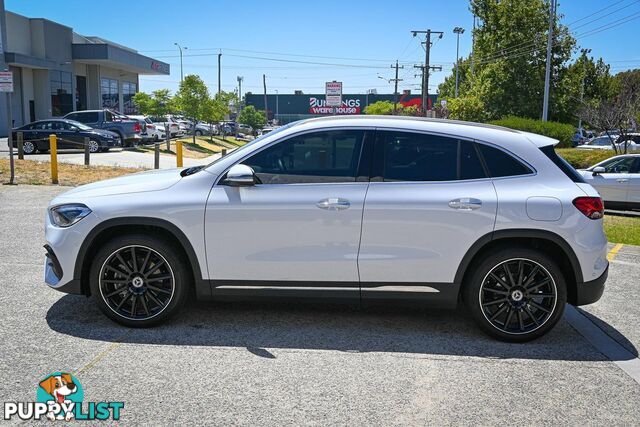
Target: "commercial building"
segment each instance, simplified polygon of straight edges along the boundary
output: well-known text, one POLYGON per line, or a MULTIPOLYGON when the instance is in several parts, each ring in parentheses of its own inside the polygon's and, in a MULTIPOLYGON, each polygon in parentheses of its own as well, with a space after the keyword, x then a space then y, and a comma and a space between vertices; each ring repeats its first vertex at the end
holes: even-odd
MULTIPOLYGON (((139 75, 167 75, 171 72, 169 64, 140 54, 132 49, 95 36, 84 36, 74 32, 72 28, 43 18, 29 18, 4 10, 4 1, 0 0, 0 71, 9 69, 13 74, 13 91, 11 98, 13 127, 37 120, 64 115, 72 110, 110 108, 129 114, 136 111, 131 99, 139 88, 139 75)), ((6 95, 0 93, 0 135, 6 136, 8 126, 6 95)))
MULTIPOLYGON (((297 93, 295 94, 266 94, 269 119, 276 119, 281 124, 312 117, 327 115, 354 115, 363 114, 367 106, 378 101, 387 101, 394 102, 394 94, 343 94, 341 108, 326 107, 325 94, 307 94, 297 93)), ((398 95, 398 103, 407 106, 422 106, 421 94, 411 94, 409 90, 398 95)), ((265 94, 255 94, 247 93, 245 97, 245 105, 252 105, 259 110, 265 110, 265 94)), ((429 95, 430 108, 437 99, 437 95, 429 95)))

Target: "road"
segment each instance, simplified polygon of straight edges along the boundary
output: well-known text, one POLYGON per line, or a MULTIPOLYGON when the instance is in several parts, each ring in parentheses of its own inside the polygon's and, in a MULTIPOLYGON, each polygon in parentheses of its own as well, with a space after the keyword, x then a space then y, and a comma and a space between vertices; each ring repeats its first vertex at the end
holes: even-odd
MULTIPOLYGON (((154 169, 154 158, 153 153, 146 153, 122 150, 123 149, 113 149, 108 152, 91 154, 90 159, 91 165, 95 165, 154 169)), ((58 161, 64 163, 84 165, 84 151, 80 150, 61 150, 58 154, 58 161)), ((187 167, 207 164, 220 157, 219 153, 205 158, 197 159, 183 157, 183 166, 187 167)), ((176 157, 167 155, 160 154, 160 169, 176 168, 176 157)), ((36 154, 32 155, 25 155, 26 160, 50 161, 50 154, 36 154)), ((9 153, 6 138, 0 138, 0 158, 7 157, 9 153)))
POLYGON ((535 425, 637 425, 640 419, 640 391, 637 350, 640 346, 640 248, 621 246, 613 253, 607 290, 600 302, 582 309, 570 309, 551 334, 531 343, 518 345, 497 342, 481 334, 462 308, 451 312, 309 304, 190 303, 180 316, 167 325, 151 329, 125 329, 107 320, 88 298, 62 294, 47 288, 42 279, 43 243, 42 220, 48 200, 64 189, 46 186, 0 187, 0 322, 0 396, 5 401, 33 401, 39 380, 52 371, 71 370, 85 388, 85 401, 125 401, 122 420, 128 424, 173 425, 468 425, 518 424, 535 425))

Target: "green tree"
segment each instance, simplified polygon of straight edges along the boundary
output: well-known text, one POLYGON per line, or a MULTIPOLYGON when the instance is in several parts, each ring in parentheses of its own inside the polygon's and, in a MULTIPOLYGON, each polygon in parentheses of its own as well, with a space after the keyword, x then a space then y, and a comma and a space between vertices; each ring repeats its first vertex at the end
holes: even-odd
POLYGON ((483 122, 487 120, 486 108, 484 104, 477 96, 471 95, 461 97, 448 99, 447 102, 446 108, 448 112, 448 118, 467 121, 478 122, 483 122))
POLYGON ((172 99, 168 89, 162 89, 153 91, 151 95, 143 92, 139 92, 134 95, 133 101, 140 113, 144 115, 155 116, 162 116, 172 112, 172 99))
POLYGON ((208 99, 204 107, 203 118, 202 120, 210 124, 216 123, 222 121, 230 112, 230 104, 232 99, 235 99, 235 94, 231 92, 223 92, 223 91, 208 99))
MULTIPOLYGON (((389 101, 377 101, 367 106, 364 111, 366 115, 392 115, 394 110, 394 106, 393 102, 389 101)), ((400 108, 401 106, 399 103, 398 105, 400 108)))
POLYGON ((244 107, 237 117, 237 121, 242 124, 248 125, 252 128, 255 135, 257 129, 261 128, 266 124, 265 120, 264 111, 256 110, 254 106, 250 105, 245 107, 244 107))
POLYGON ((181 83, 179 89, 174 98, 174 102, 177 109, 186 117, 193 121, 193 142, 195 145, 195 124, 199 121, 206 120, 206 114, 209 108, 210 102, 209 92, 203 80, 198 75, 187 75, 181 83))

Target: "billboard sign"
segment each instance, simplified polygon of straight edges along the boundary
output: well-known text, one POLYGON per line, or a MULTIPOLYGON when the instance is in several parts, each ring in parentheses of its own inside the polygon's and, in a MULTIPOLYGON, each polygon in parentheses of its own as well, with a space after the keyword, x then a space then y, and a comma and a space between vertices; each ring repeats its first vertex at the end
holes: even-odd
POLYGON ((328 100, 316 97, 309 97, 309 114, 339 114, 343 115, 356 114, 361 114, 361 101, 357 98, 351 98, 341 99, 341 103, 337 106, 330 106, 328 100))
POLYGON ((329 107, 341 107, 342 103, 342 82, 332 81, 334 82, 326 82, 325 88, 325 92, 326 106, 329 107))
POLYGON ((0 92, 13 92, 13 74, 10 70, 6 72, 0 72, 0 92))

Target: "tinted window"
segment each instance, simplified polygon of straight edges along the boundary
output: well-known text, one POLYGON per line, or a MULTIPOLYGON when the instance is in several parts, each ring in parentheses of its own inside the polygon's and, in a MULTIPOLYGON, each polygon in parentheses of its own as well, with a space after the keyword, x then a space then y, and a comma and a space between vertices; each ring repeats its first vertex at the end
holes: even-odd
POLYGON ((364 133, 363 131, 326 131, 306 134, 287 139, 259 152, 242 163, 252 168, 263 184, 318 183, 345 182, 355 182, 364 133))
POLYGON ((494 177, 499 177, 523 175, 532 173, 532 170, 510 155, 503 151, 484 144, 478 144, 482 153, 483 158, 491 176, 494 177))
POLYGON ((541 147, 540 149, 554 164, 560 168, 562 172, 574 182, 580 182, 584 183, 585 181, 582 175, 575 170, 568 162, 557 154, 553 146, 549 145, 550 146, 541 147))
POLYGON ((612 159, 599 165, 600 166, 605 168, 605 173, 628 173, 631 171, 635 161, 635 157, 624 157, 612 159))
POLYGON ((450 181, 466 179, 486 178, 485 173, 473 143, 439 136, 415 133, 395 132, 384 132, 384 181, 450 181))

